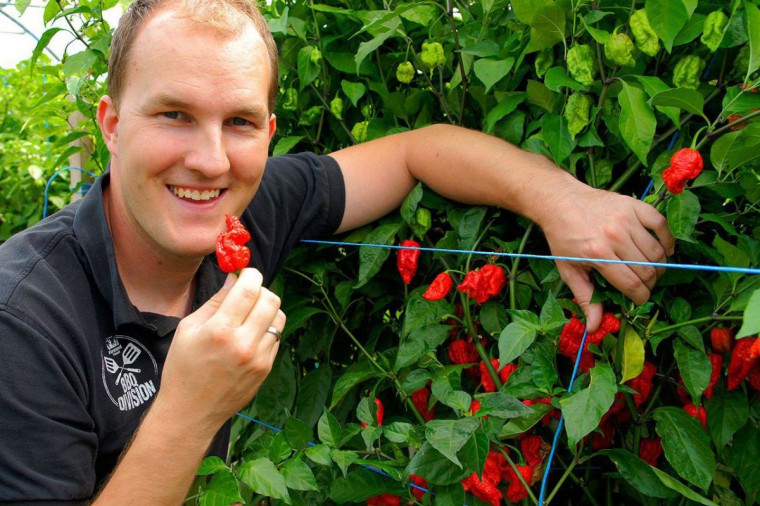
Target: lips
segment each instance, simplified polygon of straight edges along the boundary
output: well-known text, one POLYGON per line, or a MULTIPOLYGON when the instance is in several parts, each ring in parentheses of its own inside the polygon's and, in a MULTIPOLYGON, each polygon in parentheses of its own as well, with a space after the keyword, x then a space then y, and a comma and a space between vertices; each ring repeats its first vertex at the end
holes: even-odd
POLYGON ((219 197, 219 196, 222 191, 221 189, 199 189, 169 185, 169 189, 178 197, 186 200, 195 201, 206 201, 213 200, 219 197))

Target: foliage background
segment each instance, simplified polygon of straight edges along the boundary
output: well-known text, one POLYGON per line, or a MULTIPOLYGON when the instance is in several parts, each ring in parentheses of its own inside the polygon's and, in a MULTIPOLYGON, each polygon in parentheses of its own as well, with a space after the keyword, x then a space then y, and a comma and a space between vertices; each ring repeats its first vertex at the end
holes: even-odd
MULTIPOLYGON (((739 273, 668 270, 647 304, 636 308, 599 277, 597 298, 623 321, 623 329, 594 348, 598 367, 580 377, 572 394, 567 393, 571 362, 557 353, 557 339, 575 306, 551 261, 423 252, 417 274, 408 287, 398 277, 390 249, 307 244, 297 249, 273 287, 283 295, 289 325, 272 375, 244 414, 285 430, 278 434, 240 417, 235 421, 229 462, 207 460, 190 500, 206 504, 255 502, 264 496, 291 503, 353 503, 387 491, 414 500, 403 484, 411 473, 427 478, 438 503, 479 504, 481 500, 465 493, 458 481, 482 468, 488 448, 508 451, 512 463, 524 464, 517 435, 530 432, 550 443, 557 423, 538 424, 549 408, 525 408, 518 400, 550 396, 566 418, 568 436, 559 439, 557 472, 550 474, 550 499, 588 504, 753 504, 760 491, 760 474, 754 461, 760 450, 758 393, 746 382, 728 393, 725 378, 732 354, 726 353, 715 395, 707 401, 702 394, 709 380, 710 330, 717 326, 732 328, 737 337, 755 336, 760 328, 760 279, 739 273), (498 297, 479 307, 458 291, 435 303, 420 296, 436 274, 448 268, 457 282, 487 261, 505 267, 509 285, 498 297), (479 355, 518 365, 517 371, 497 393, 484 393, 480 381, 449 360, 450 332, 463 339, 476 331, 484 339, 479 355), (574 444, 599 426, 615 392, 623 392, 633 421, 616 424, 610 449, 593 450, 590 444, 574 444), (656 365, 655 394, 638 410, 624 381, 639 375, 645 359, 656 365), (683 378, 693 403, 707 407, 706 430, 684 412, 677 393, 676 371, 683 378), (637 458, 640 440, 660 436, 666 453, 656 470, 637 458), (429 384, 437 419, 425 424, 408 396, 429 384), (372 401, 375 396, 385 404, 385 422, 378 428, 372 401), (474 416, 468 411, 473 394, 490 408, 474 416), (361 464, 370 464, 396 479, 368 472, 361 464)), ((760 65, 760 12, 755 1, 637 0, 536 0, 467 2, 291 0, 262 5, 281 51, 281 77, 273 155, 302 149, 325 153, 362 141, 442 121, 484 131, 546 156, 590 185, 640 197, 653 177, 652 202, 665 213, 679 242, 673 262, 745 267, 758 265, 760 125, 754 119, 760 95, 752 92, 760 65), (608 58, 603 47, 614 33, 631 34, 630 15, 645 7, 660 47, 652 57, 635 49, 633 66, 620 66, 608 58), (676 148, 696 146, 705 158, 705 171, 680 195, 664 192, 661 175, 676 148), (588 86, 575 80, 567 62, 568 50, 586 44, 592 49, 595 78, 588 86), (567 100, 579 92, 590 98, 589 120, 575 136, 569 132, 567 100), (695 89, 674 85, 675 67, 690 55, 704 61, 695 89), (701 41, 708 14, 721 9, 727 18, 714 51, 701 41), (426 65, 423 44, 440 43, 445 60, 439 65, 426 65), (409 83, 399 81, 395 72, 407 61, 416 69, 409 83), (726 120, 731 113, 750 118, 736 131, 726 120)), ((79 135, 90 136, 95 146, 86 168, 100 173, 108 161, 92 117, 104 83, 111 29, 101 16, 116 1, 48 1, 45 21, 63 17, 88 48, 51 67, 40 53, 59 28, 48 30, 29 62, 4 73, 0 197, 10 205, 2 210, 0 241, 40 219, 43 183, 66 163, 68 143, 79 135), (75 107, 87 118, 72 135, 64 120, 75 107)), ((428 247, 497 252, 548 253, 539 231, 527 221, 499 210, 457 205, 418 185, 399 212, 342 238, 349 242, 393 244, 412 236, 428 247)), ((64 177, 52 189, 52 208, 64 206, 71 193, 64 177)), ((534 505, 538 484, 525 501, 534 505)))

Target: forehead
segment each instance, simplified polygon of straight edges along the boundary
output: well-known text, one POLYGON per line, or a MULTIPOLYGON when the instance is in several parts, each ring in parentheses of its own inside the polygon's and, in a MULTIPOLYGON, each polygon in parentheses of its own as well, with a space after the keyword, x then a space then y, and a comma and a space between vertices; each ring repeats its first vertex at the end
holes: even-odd
POLYGON ((240 13, 241 18, 228 29, 222 30, 191 19, 181 12, 165 7, 152 14, 139 30, 132 48, 125 77, 124 95, 138 93, 142 95, 155 93, 168 94, 191 92, 204 92, 208 95, 216 94, 219 99, 231 94, 238 98, 244 95, 259 96, 265 103, 270 73, 268 55, 264 41, 250 20, 240 13))

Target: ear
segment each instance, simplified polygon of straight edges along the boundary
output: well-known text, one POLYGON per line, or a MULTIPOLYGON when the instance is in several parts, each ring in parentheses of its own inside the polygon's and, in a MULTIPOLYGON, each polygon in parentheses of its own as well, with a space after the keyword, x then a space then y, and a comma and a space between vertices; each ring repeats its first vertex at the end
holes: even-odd
POLYGON ((117 156, 118 134, 118 125, 119 119, 118 112, 110 96, 106 95, 100 98, 97 111, 97 118, 99 126, 108 149, 112 156, 117 156))
POLYGON ((276 130, 276 116, 275 114, 271 114, 269 120, 269 141, 271 142, 276 130))

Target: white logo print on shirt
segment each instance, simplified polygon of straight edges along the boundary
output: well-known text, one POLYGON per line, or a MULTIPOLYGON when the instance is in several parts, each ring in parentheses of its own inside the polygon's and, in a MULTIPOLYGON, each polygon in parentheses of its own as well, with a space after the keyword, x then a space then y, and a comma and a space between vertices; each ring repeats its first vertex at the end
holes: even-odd
POLYGON ((105 348, 101 350, 102 360, 102 378, 107 393, 112 402, 122 411, 129 411, 145 403, 155 395, 157 389, 154 381, 158 375, 157 363, 149 351, 138 341, 131 337, 120 335, 116 335, 106 339, 105 348))

